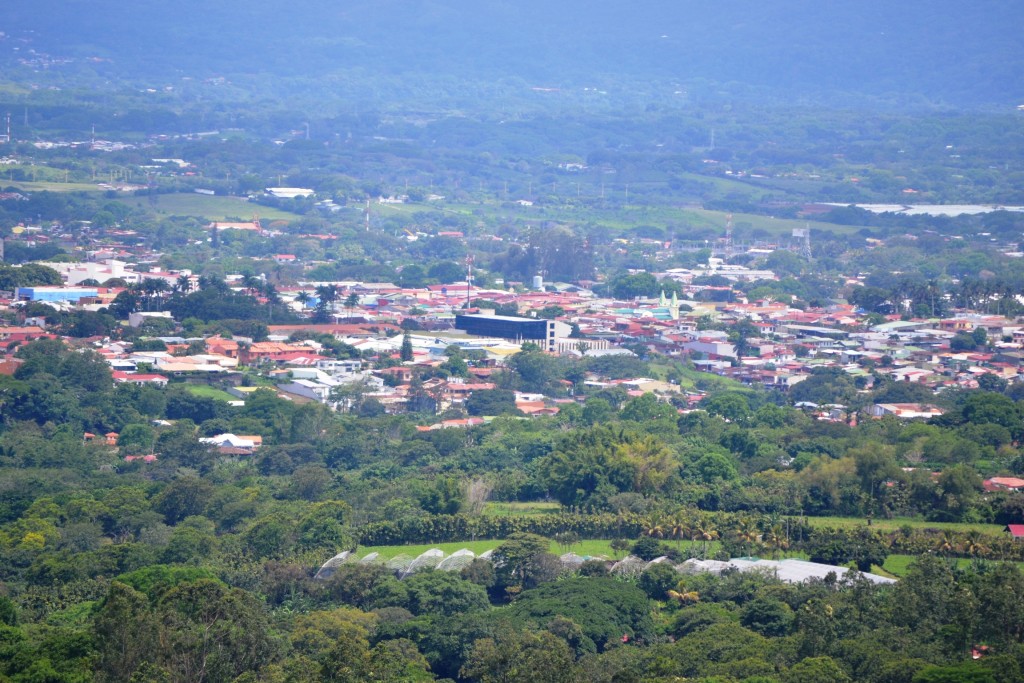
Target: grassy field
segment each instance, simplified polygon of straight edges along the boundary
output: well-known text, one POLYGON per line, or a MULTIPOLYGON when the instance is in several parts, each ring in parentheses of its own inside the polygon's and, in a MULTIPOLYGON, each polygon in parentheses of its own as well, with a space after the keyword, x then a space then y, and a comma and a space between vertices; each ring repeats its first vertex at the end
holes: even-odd
MULTIPOLYGON (((537 205, 525 207, 487 201, 471 204, 437 203, 376 205, 372 210, 382 216, 403 216, 409 218, 420 212, 438 212, 464 216, 475 216, 484 221, 500 218, 530 221, 547 220, 571 223, 593 223, 605 226, 617 232, 628 233, 637 225, 650 225, 663 227, 684 225, 692 229, 710 229, 724 232, 729 212, 642 204, 606 208, 584 205, 537 205)), ((810 227, 813 231, 846 234, 853 232, 855 228, 811 220, 785 219, 753 214, 735 213, 733 217, 734 225, 743 230, 762 230, 776 237, 788 240, 794 228, 810 227)))
POLYGON ((212 398, 224 401, 235 401, 240 399, 224 391, 208 385, 187 384, 186 387, 189 392, 197 396, 212 398))
MULTIPOLYGON (((915 529, 929 529, 948 530, 965 532, 974 530, 985 534, 998 535, 1002 534, 1004 527, 996 524, 932 522, 918 519, 906 518, 896 518, 892 519, 872 519, 872 528, 890 531, 899 529, 905 525, 915 529)), ((864 517, 806 517, 807 522, 813 527, 827 527, 847 529, 860 527, 867 525, 864 517)))
POLYGON ((4 186, 12 186, 27 192, 40 192, 44 191, 53 192, 103 192, 95 183, 72 183, 40 181, 36 182, 28 181, 16 181, 10 182, 6 180, 2 180, 4 186))
MULTIPOLYGON (((702 381, 720 389, 750 393, 754 390, 736 380, 679 366, 679 364, 675 364, 681 375, 679 386, 683 389, 695 389, 698 381, 702 381)), ((666 380, 668 373, 672 370, 673 366, 652 362, 649 367, 656 380, 666 380)))
POLYGON ((500 517, 511 516, 534 516, 559 513, 561 506, 558 502, 548 502, 538 501, 536 502, 488 502, 483 511, 484 516, 500 517))
MULTIPOLYGON (((910 565, 917 557, 909 555, 889 555, 882 566, 882 574, 893 576, 898 578, 906 575, 910 565)), ((958 568, 965 568, 970 567, 975 560, 967 558, 957 558, 955 561, 958 568)), ((1024 563, 1016 562, 1018 567, 1024 570, 1024 563)))
POLYGON ((253 215, 258 215, 261 220, 298 220, 300 215, 249 202, 245 198, 202 195, 193 193, 155 195, 155 201, 151 203, 148 198, 135 198, 140 205, 154 211, 159 215, 171 215, 196 216, 210 221, 237 218, 247 221, 252 219, 253 215))
MULTIPOLYGON (((192 216, 211 221, 237 219, 248 221, 256 214, 264 221, 283 220, 288 222, 302 218, 298 214, 249 202, 245 198, 235 197, 202 195, 193 193, 155 194, 151 201, 149 197, 140 197, 129 194, 118 193, 118 199, 123 202, 155 213, 161 216, 192 216)), ((96 183, 80 183, 16 181, 10 182, 4 181, 0 175, 0 183, 29 192, 104 192, 96 183)))

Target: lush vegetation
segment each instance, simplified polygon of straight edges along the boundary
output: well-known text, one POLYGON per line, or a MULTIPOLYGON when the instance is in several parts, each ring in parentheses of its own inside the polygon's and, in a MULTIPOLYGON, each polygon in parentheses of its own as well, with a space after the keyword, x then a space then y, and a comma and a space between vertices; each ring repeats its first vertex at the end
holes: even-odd
MULTIPOLYGON (((682 417, 646 396, 627 400, 607 391, 548 419, 499 418, 468 431, 415 432, 416 415, 370 417, 335 414, 316 404, 297 406, 258 391, 239 409, 174 383, 164 389, 112 383, 104 360, 45 339, 22 346, 16 376, 0 380, 4 427, 0 440, 2 577, 5 632, 2 671, 12 680, 158 680, 360 680, 483 680, 544 661, 554 680, 650 680, 658 676, 737 680, 928 680, 960 669, 967 647, 983 642, 997 652, 965 670, 979 680, 1013 680, 1020 665, 1021 606, 1011 603, 1023 579, 1013 560, 1024 560, 1022 546, 980 528, 881 523, 891 515, 996 523, 1020 519, 1019 496, 981 493, 978 471, 1021 466, 1014 444, 1024 422, 1016 402, 997 392, 971 392, 947 398, 951 410, 932 425, 875 421, 856 427, 818 422, 757 392, 712 392, 701 410, 682 417), (585 551, 579 540, 605 538, 604 554, 671 558, 790 554, 870 571, 892 559, 903 580, 896 587, 826 583, 792 586, 758 575, 684 576, 660 564, 634 579, 608 577, 604 562, 585 563, 570 579, 552 552, 585 551), (400 582, 382 565, 345 564, 325 582, 310 577, 336 551, 364 546, 466 541, 492 539, 496 564, 476 561, 458 573, 422 572, 400 582), (265 445, 251 457, 219 456, 197 437, 228 431, 266 434, 265 445), (530 500, 547 494, 562 500, 562 510, 546 514, 482 514, 484 500, 530 500), (876 526, 807 519, 839 512, 880 519, 876 526), (86 432, 120 432, 119 448, 82 440, 86 432), (940 478, 898 468, 909 461, 942 467, 940 478), (159 452, 156 463, 126 463, 124 454, 159 452)), ((528 350, 510 366, 508 383, 528 381, 534 369, 528 350)))
MULTIPOLYGON (((874 213, 854 203, 1024 204, 1024 136, 1020 136, 1021 8, 1014 2, 776 3, 482 3, 471 12, 452 0, 401 3, 125 2, 42 0, 5 7, 0 43, 0 112, 9 112, 0 162, 0 292, 61 282, 59 263, 117 255, 137 267, 192 271, 195 276, 86 283, 119 291, 108 307, 20 303, 1 314, 5 325, 40 324, 62 340, 11 341, 0 379, 0 683, 297 683, 309 681, 832 683, 1010 683, 1024 679, 1024 545, 1001 530, 1024 519, 1023 494, 983 486, 984 477, 1024 474, 1024 384, 985 372, 968 391, 892 381, 888 354, 851 372, 822 366, 786 391, 714 376, 637 338, 629 356, 553 356, 528 343, 488 375, 489 388, 439 415, 425 382, 472 376, 485 354, 451 346, 437 364, 413 366, 407 413, 391 413, 359 383, 332 395, 347 411, 278 398, 268 367, 243 368, 223 379, 173 376, 166 388, 117 382, 93 342, 109 338, 149 351, 202 354, 207 336, 237 337, 244 346, 269 339, 272 325, 359 319, 370 307, 332 283, 350 280, 417 288, 473 281, 499 299, 468 302, 516 316, 520 305, 502 295, 541 274, 551 292, 583 287, 613 301, 602 312, 629 308, 637 297, 676 296, 700 332, 718 333, 746 357, 761 331, 748 319, 722 324, 708 306, 743 298, 805 309, 852 303, 872 322, 959 312, 1022 315, 1024 214, 1008 210, 950 216, 874 213), (852 569, 847 575, 791 585, 765 573, 681 574, 678 563, 738 557, 795 557, 852 569), (494 552, 455 571, 400 571, 400 559, 436 547, 494 552), (713 256, 778 275, 743 284, 705 272, 688 289, 665 271, 704 267, 713 256), (876 403, 934 402, 944 413, 928 421, 846 420, 876 403), (587 383, 650 376, 695 393, 660 397, 587 383), (226 433, 261 436, 262 446, 248 454, 224 453, 201 439, 226 433), (559 399, 557 416, 526 418, 516 404, 516 391, 559 399), (314 578, 324 561, 343 550, 377 562, 348 561, 314 578), (482 425, 423 431, 418 427, 485 415, 482 425), (792 241, 793 229, 813 230, 812 259, 792 241), (310 187, 316 195, 280 199, 265 188, 310 187), (837 404, 846 414, 828 421, 806 407, 837 404), (260 230, 215 229, 220 220, 256 222, 260 230), (611 561, 630 554, 637 572, 611 572, 611 561), (872 584, 860 571, 901 577, 895 585, 872 584), (130 313, 169 311, 131 329, 130 313), (229 387, 261 387, 235 406, 229 387)), ((298 332, 329 359, 361 359, 383 371, 417 356, 408 334, 395 357, 359 349, 322 332, 298 332)), ((980 327, 948 341, 964 358, 981 351, 1008 368, 1021 362, 980 327)), ((412 299, 380 335, 435 326, 412 299)), ((565 317, 562 304, 543 303, 538 318, 565 317)))

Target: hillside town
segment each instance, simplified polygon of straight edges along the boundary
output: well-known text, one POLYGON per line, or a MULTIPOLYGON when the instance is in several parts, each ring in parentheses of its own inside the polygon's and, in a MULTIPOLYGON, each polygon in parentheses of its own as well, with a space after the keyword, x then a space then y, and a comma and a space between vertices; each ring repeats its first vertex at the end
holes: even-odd
MULTIPOLYGON (((841 372, 865 395, 880 377, 912 388, 913 401, 850 405, 806 399, 793 403, 819 420, 850 422, 890 415, 902 420, 931 418, 943 414, 927 397, 948 390, 1000 386, 1017 381, 1024 347, 1024 324, 1014 317, 955 307, 942 318, 911 315, 908 302, 887 302, 892 312, 884 315, 845 302, 816 306, 790 296, 788 301, 748 297, 738 283, 779 281, 779 276, 762 266, 751 268, 710 256, 704 264, 649 273, 664 287, 658 295, 617 298, 595 292, 595 281, 511 283, 486 287, 473 283, 471 267, 463 281, 414 287, 387 282, 305 280, 303 274, 317 265, 292 254, 269 253, 251 260, 250 274, 273 264, 288 264, 295 281, 270 282, 267 275, 229 274, 221 281, 160 265, 160 255, 139 241, 125 241, 131 231, 110 229, 102 239, 74 240, 57 222, 46 227, 17 230, 7 244, 61 242, 75 257, 25 266, 46 268, 59 275, 60 284, 21 286, 0 293, 0 373, 13 374, 18 368, 17 347, 34 339, 60 338, 74 347, 97 351, 110 365, 115 382, 157 385, 180 383, 194 390, 214 389, 241 406, 252 391, 269 388, 288 401, 321 403, 343 412, 368 399, 387 413, 407 412, 410 402, 426 398, 433 413, 446 418, 423 429, 470 425, 465 408, 475 392, 498 390, 501 369, 528 344, 544 354, 582 359, 656 357, 680 363, 698 376, 717 377, 786 394, 821 370, 841 372), (277 307, 294 321, 287 324, 254 324, 251 331, 194 334, 196 320, 178 319, 165 306, 169 298, 213 287, 249 298, 263 311, 277 307), (116 313, 111 323, 84 331, 53 324, 59 318, 116 313)), ((515 392, 515 408, 525 416, 554 416, 567 403, 581 403, 597 390, 618 387, 633 397, 650 393, 682 414, 699 406, 706 395, 701 382, 686 381, 672 370, 656 376, 630 376, 615 365, 613 376, 590 370, 541 392, 515 392)), ((255 221, 209 224, 207 231, 253 230, 269 245, 272 236, 255 221)), ((863 287, 863 276, 850 275, 848 288, 863 287)), ((478 407, 470 418, 492 417, 478 407)), ((452 238, 450 233, 420 239, 452 238)))

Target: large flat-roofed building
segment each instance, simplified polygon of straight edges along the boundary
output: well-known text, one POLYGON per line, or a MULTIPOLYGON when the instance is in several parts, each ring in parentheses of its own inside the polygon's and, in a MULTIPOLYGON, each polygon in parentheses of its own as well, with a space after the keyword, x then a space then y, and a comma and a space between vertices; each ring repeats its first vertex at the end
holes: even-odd
POLYGON ((492 315, 466 314, 456 315, 455 328, 472 335, 500 338, 517 343, 534 342, 544 350, 555 351, 556 340, 568 337, 572 328, 567 324, 552 320, 492 315))
POLYGON ((94 287, 68 287, 38 286, 36 287, 19 287, 16 291, 16 299, 21 300, 47 302, 76 302, 83 298, 93 298, 98 296, 98 289, 94 287))

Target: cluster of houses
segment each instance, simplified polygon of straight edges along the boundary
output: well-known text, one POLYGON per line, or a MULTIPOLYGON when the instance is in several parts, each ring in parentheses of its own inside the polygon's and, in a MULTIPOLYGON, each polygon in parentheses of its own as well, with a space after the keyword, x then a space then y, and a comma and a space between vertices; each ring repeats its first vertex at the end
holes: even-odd
MULTIPOLYGON (((354 281, 278 283, 277 295, 303 322, 269 327, 268 339, 162 336, 164 351, 140 350, 120 339, 73 340, 97 350, 111 365, 114 381, 161 386, 173 381, 217 384, 240 402, 258 388, 270 388, 292 401, 316 401, 343 410, 371 397, 389 411, 402 412, 414 401, 428 400, 438 413, 465 405, 475 391, 495 389, 494 374, 529 341, 544 353, 584 356, 631 355, 640 348, 692 363, 698 370, 785 392, 821 368, 837 368, 869 389, 876 373, 933 390, 978 387, 986 376, 1016 382, 1024 352, 1024 324, 1003 316, 962 311, 946 319, 878 317, 842 303, 816 308, 765 299, 749 300, 732 284, 775 279, 775 273, 710 260, 707 266, 654 273, 657 280, 673 282, 672 292, 627 300, 601 295, 592 282, 543 283, 538 276, 529 288, 508 283, 486 288, 467 282, 410 287, 387 282, 354 281), (467 377, 447 377, 435 370, 449 359, 453 345, 471 360, 467 377), (992 343, 974 350, 953 350, 952 338, 981 328, 992 343), (346 344, 352 358, 341 358, 316 340, 326 334, 346 344), (329 322, 320 325, 303 319, 326 310, 329 322), (406 338, 412 347, 412 358, 399 361, 406 338), (324 303, 317 298, 328 286, 336 296, 324 303), (254 368, 262 381, 251 383, 254 368), (515 309, 517 316, 496 314, 515 309)), ((0 373, 14 373, 18 363, 11 352, 20 343, 56 335, 41 318, 28 318, 21 312, 27 302, 42 302, 62 310, 104 310, 126 286, 156 279, 170 290, 198 288, 200 279, 188 270, 162 270, 153 254, 140 256, 138 247, 127 246, 131 231, 110 229, 106 235, 116 241, 82 252, 82 261, 46 263, 65 280, 61 286, 27 287, 0 293, 0 307, 10 324, 0 326, 0 373)), ((558 397, 516 393, 515 405, 524 415, 552 415, 590 390, 620 384, 631 396, 650 392, 679 406, 693 406, 703 395, 683 392, 678 385, 645 377, 612 380, 591 373, 581 386, 568 386, 558 397)), ((882 403, 872 406, 864 417, 930 418, 942 412, 932 404, 882 403)), ((211 222, 209 231, 238 230, 269 234, 256 217, 250 222, 211 222)), ((126 324, 137 328, 158 317, 176 327, 168 311, 133 312, 126 324)), ((804 406, 822 419, 850 420, 842 406, 804 406)), ((242 275, 228 276, 227 286, 261 297, 242 275)), ((422 426, 426 429, 470 426, 475 418, 457 418, 422 426)), ((300 269, 305 266, 295 254, 274 254, 271 260, 300 269)), ((226 439, 218 448, 248 448, 226 439)), ((26 230, 35 240, 46 236, 26 230)))

